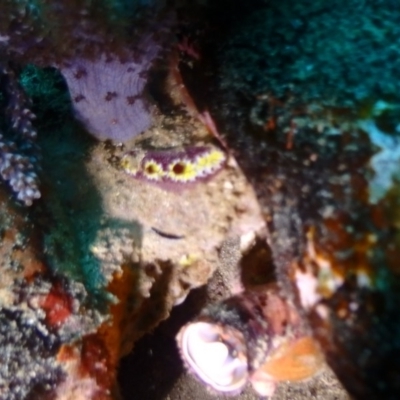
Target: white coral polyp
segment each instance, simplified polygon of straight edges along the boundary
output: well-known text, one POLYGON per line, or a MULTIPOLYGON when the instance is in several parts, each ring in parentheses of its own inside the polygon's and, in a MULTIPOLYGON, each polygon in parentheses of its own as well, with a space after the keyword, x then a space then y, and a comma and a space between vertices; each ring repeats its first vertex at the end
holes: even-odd
POLYGON ((247 358, 236 349, 232 349, 232 343, 225 343, 221 337, 221 327, 214 324, 203 322, 195 322, 183 327, 178 337, 178 342, 184 359, 191 369, 202 381, 210 386, 214 389, 221 392, 235 392, 240 391, 246 383, 248 374, 247 369, 247 358))

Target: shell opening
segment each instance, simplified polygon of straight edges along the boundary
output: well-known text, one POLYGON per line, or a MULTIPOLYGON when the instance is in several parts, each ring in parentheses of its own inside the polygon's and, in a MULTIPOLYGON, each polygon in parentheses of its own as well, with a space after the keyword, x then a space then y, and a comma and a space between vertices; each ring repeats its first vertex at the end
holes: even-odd
POLYGON ((236 330, 229 328, 231 332, 227 332, 222 326, 215 324, 203 322, 194 322, 183 327, 178 336, 178 343, 181 350, 182 356, 192 372, 199 378, 214 389, 221 392, 233 392, 240 391, 247 382, 248 372, 247 358, 242 350, 244 342, 243 336, 236 330), (242 344, 237 342, 242 340, 242 344), (234 346, 236 342, 239 346, 234 346))

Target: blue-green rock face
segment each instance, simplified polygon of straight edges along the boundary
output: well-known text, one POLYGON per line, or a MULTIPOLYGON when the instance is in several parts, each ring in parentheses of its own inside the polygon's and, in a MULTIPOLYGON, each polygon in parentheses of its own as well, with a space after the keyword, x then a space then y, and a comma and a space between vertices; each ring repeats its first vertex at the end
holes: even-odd
POLYGON ((358 398, 399 398, 400 386, 395 378, 400 372, 400 320, 398 315, 400 274, 397 261, 400 255, 399 206, 400 138, 399 89, 398 68, 400 64, 399 28, 400 8, 392 1, 342 1, 334 3, 304 1, 256 2, 242 6, 240 13, 216 6, 213 13, 228 16, 221 24, 218 35, 223 42, 210 45, 219 69, 214 111, 225 124, 228 142, 255 189, 266 216, 270 232, 271 246, 280 284, 289 297, 299 302, 325 352, 328 361, 351 394, 358 398))

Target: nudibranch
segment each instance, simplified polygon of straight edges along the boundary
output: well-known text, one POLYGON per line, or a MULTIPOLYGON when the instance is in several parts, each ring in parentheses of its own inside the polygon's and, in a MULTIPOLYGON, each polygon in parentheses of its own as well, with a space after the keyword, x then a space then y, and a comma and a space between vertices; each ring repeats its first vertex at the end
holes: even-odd
POLYGON ((161 184, 185 184, 205 180, 217 173, 225 166, 227 159, 226 153, 216 147, 208 145, 202 146, 190 146, 179 149, 155 150, 144 151, 138 150, 127 152, 122 158, 120 164, 123 170, 134 178, 161 184))
POLYGON ((270 285, 256 291, 246 291, 206 308, 196 320, 182 327, 177 336, 177 341, 183 361, 189 370, 212 390, 227 394, 238 394, 249 381, 257 393, 263 396, 273 395, 277 383, 284 381, 300 381, 311 377, 317 373, 323 364, 323 357, 318 346, 303 323, 294 306, 280 295, 276 285, 270 285))

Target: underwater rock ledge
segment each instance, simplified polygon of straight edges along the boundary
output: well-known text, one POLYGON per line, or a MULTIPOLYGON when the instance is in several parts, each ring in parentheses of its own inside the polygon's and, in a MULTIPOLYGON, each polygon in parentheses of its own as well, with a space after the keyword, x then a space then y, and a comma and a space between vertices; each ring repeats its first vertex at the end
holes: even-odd
POLYGON ((399 178, 399 108, 400 102, 396 69, 400 62, 398 31, 399 12, 392 1, 342 2, 328 5, 324 1, 256 2, 243 6, 237 13, 224 2, 222 7, 215 5, 209 18, 228 15, 211 40, 204 38, 205 51, 213 55, 214 86, 210 91, 214 100, 214 115, 226 134, 225 139, 255 189, 268 226, 270 245, 282 293, 297 304, 308 321, 330 365, 351 395, 361 399, 397 399, 400 394, 400 319, 397 311, 400 303, 398 259, 400 255, 399 215, 400 195, 399 178))

